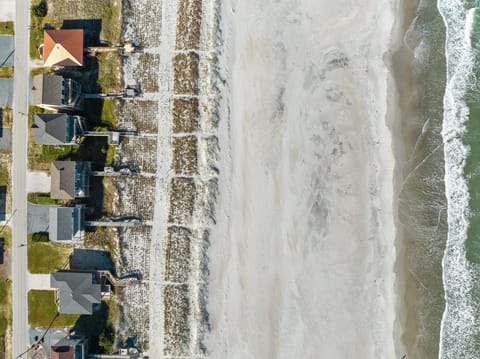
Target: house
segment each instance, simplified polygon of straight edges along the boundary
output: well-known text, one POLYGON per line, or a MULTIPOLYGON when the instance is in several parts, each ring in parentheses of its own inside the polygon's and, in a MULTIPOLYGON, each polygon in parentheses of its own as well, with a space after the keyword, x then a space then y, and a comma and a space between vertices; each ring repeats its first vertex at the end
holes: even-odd
POLYGON ((56 289, 56 301, 59 307, 59 313, 66 314, 85 314, 89 315, 93 314, 94 309, 94 305, 101 303, 101 285, 96 283, 95 277, 94 273, 88 272, 60 271, 58 272, 51 273, 50 280, 50 287, 56 289))
POLYGON ((83 109, 83 98, 81 86, 79 83, 71 79, 56 75, 42 74, 33 77, 32 90, 32 95, 33 105, 46 109, 53 110, 67 110, 74 111, 83 109))
POLYGON ((32 130, 35 144, 48 145, 56 145, 75 144, 85 131, 85 118, 78 116, 73 116, 61 113, 55 114, 35 114, 34 119, 34 123, 32 126, 32 130))
POLYGON ((58 199, 72 200, 76 198, 83 198, 88 197, 90 193, 89 182, 91 171, 91 162, 59 161, 52 161, 50 170, 51 180, 51 198, 58 199))
POLYGON ((68 241, 79 242, 83 242, 84 238, 85 222, 85 205, 77 205, 74 207, 70 207, 48 206, 48 226, 49 240, 55 242, 63 242, 68 241))
POLYGON ((84 34, 83 29, 65 29, 57 30, 49 29, 44 31, 44 41, 42 49, 43 53, 44 66, 83 66, 84 38, 84 34))
POLYGON ((65 337, 55 344, 51 346, 50 351, 50 359, 84 359, 87 357, 88 347, 88 342, 87 338, 83 337, 65 337))

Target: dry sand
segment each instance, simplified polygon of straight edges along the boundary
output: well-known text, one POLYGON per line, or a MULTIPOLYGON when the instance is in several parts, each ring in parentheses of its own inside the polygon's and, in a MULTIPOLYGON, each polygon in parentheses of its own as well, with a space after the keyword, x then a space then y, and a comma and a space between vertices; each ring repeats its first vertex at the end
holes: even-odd
POLYGON ((318 0, 284 1, 228 0, 223 3, 222 33, 225 44, 222 74, 228 79, 223 116, 220 122, 222 160, 217 225, 211 236, 209 308, 212 329, 207 346, 210 358, 399 358, 403 353, 396 324, 395 261, 395 233, 393 203, 394 160, 391 135, 387 125, 387 103, 392 92, 386 62, 391 41, 396 3, 387 0, 339 1, 318 0))

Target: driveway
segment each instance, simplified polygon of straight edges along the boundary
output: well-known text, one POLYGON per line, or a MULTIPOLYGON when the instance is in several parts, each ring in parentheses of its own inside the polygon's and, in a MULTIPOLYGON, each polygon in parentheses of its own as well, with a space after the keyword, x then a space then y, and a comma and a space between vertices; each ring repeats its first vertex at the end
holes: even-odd
POLYGON ((0 10, 1 8, 0 15, 0 21, 14 21, 15 15, 15 0, 0 0, 0 10))
POLYGON ((10 35, 0 35, 0 66, 13 66, 14 64, 14 36, 10 35))
POLYGON ((13 83, 14 83, 13 79, 0 79, 0 107, 9 106, 7 107, 12 107, 12 103, 13 103, 12 99, 13 89, 13 83))
POLYGON ((28 233, 30 234, 38 232, 44 232, 48 231, 49 225, 49 207, 47 206, 28 203, 28 207, 27 211, 28 217, 28 233))
POLYGON ((38 172, 27 172, 27 192, 41 192, 46 193, 50 192, 50 177, 47 172, 36 171, 38 172))
POLYGON ((34 290, 51 290, 50 283, 50 274, 30 274, 30 272, 27 276, 27 291, 34 290))

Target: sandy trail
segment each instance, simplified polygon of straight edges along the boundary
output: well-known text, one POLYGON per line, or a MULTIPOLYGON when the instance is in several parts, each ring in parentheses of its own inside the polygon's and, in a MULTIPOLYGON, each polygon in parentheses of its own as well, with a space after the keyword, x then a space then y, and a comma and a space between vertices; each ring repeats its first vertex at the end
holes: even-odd
POLYGON ((227 79, 227 97, 224 116, 220 123, 220 144, 223 158, 218 223, 212 233, 210 257, 211 278, 209 307, 212 329, 208 346, 210 358, 397 358, 395 347, 394 232, 392 208, 393 159, 390 133, 386 126, 387 86, 388 73, 383 58, 388 49, 393 23, 393 4, 387 1, 368 0, 360 2, 346 0, 333 2, 325 0, 283 1, 228 0, 223 5, 222 32, 226 46, 223 72, 227 79))

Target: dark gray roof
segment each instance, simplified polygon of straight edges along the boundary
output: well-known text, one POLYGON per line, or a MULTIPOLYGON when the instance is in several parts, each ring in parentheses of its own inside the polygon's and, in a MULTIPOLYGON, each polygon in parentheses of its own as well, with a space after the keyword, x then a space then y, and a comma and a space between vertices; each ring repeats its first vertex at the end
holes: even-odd
POLYGON ((57 113, 59 114, 35 114, 32 129, 35 144, 59 145, 62 144, 69 143, 73 136, 73 126, 72 119, 66 114, 57 113))
POLYGON ((49 239, 52 241, 71 241, 74 234, 74 207, 49 207, 49 239))
POLYGON ((36 105, 45 104, 49 105, 62 106, 62 98, 63 78, 62 76, 45 74, 40 74, 33 78, 32 94, 33 98, 33 104, 36 105))
POLYGON ((93 284, 93 273, 88 273, 64 271, 60 272, 51 273, 50 284, 52 288, 58 288, 59 308, 59 313, 72 314, 93 314, 93 304, 100 303, 101 299, 101 286, 98 284, 93 284))
POLYGON ((75 199, 75 184, 76 162, 72 161, 53 161, 51 164, 50 174, 51 176, 51 197, 55 199, 75 199))

